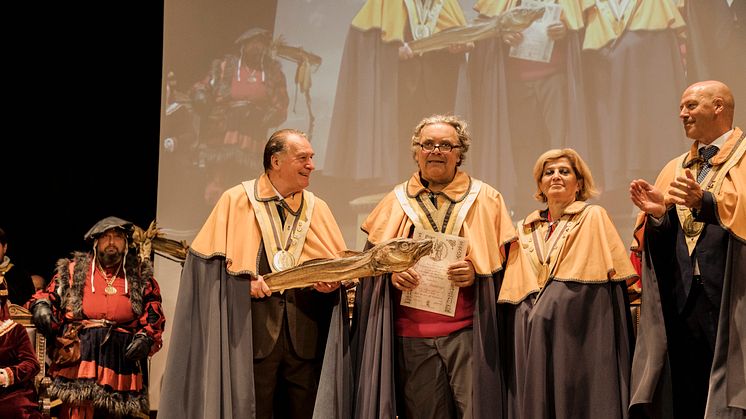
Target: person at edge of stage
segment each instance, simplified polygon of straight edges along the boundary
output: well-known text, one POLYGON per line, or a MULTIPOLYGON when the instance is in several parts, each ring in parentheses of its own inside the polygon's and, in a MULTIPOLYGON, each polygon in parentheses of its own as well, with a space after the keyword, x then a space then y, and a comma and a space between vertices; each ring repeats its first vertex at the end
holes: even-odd
POLYGON ((720 81, 710 80, 691 84, 681 96, 679 115, 686 135, 692 142, 689 151, 671 160, 663 169, 653 185, 642 179, 633 180, 630 185, 631 200, 640 209, 632 249, 641 251, 643 288, 641 315, 631 381, 631 412, 644 417, 707 418, 744 418, 746 414, 746 339, 743 333, 746 328, 746 227, 746 172, 743 160, 746 144, 743 131, 733 125, 735 102, 730 88, 720 81))
POLYGON ((29 273, 22 269, 22 268, 11 262, 11 258, 7 255, 8 251, 8 237, 3 229, 0 227, 0 279, 5 281, 8 292, 8 300, 12 303, 19 305, 25 305, 30 298, 34 293, 34 283, 29 273))
POLYGON ((58 260, 55 274, 47 288, 37 292, 29 302, 34 324, 47 338, 50 346, 55 345, 49 374, 53 379, 48 395, 62 401, 59 418, 71 418, 136 417, 150 414, 148 383, 143 380, 148 358, 160 350, 165 322, 159 285, 153 276, 153 269, 150 260, 138 260, 137 252, 129 252, 133 239, 133 223, 114 216, 101 219, 85 234, 84 239, 93 246, 91 252, 74 252, 71 257, 58 260))
POLYGON ((34 378, 39 372, 40 366, 27 332, 24 326, 10 319, 9 308, 10 303, 7 283, 4 278, 0 275, 0 417, 7 418, 30 419, 39 419, 43 417, 39 409, 36 390, 34 386, 34 378))

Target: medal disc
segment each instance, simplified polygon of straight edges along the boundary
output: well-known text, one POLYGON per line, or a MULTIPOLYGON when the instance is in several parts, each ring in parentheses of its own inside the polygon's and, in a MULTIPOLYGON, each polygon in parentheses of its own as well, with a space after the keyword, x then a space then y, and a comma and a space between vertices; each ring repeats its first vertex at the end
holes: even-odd
POLYGON ((273 265, 277 271, 282 271, 290 268, 294 266, 295 264, 294 258, 292 254, 285 250, 280 250, 273 256, 273 265))

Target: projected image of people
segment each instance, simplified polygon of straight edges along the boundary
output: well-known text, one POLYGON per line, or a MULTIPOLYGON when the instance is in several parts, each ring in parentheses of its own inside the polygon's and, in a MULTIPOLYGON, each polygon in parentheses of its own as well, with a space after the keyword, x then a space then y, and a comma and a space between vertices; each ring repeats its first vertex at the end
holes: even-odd
POLYGON ((325 175, 358 180, 372 180, 379 185, 391 184, 410 174, 411 156, 397 145, 411 136, 411 129, 423 116, 435 113, 445 114, 454 113, 460 66, 465 63, 465 53, 470 44, 444 44, 440 49, 422 53, 410 48, 409 43, 442 31, 467 25, 464 13, 458 1, 450 0, 435 2, 388 2, 380 0, 367 0, 353 20, 349 29, 342 59, 328 142, 325 175))
POLYGON ((195 84, 190 93, 194 110, 199 120, 198 142, 201 149, 206 150, 201 157, 211 161, 231 159, 250 165, 257 161, 254 157, 261 152, 267 131, 285 121, 287 116, 288 98, 285 78, 279 62, 269 54, 269 45, 272 40, 271 34, 266 30, 258 28, 251 28, 239 36, 234 43, 238 46, 238 55, 230 54, 221 59, 213 60, 208 76, 195 84))
POLYGON ((186 173, 199 173, 198 183, 203 185, 202 198, 206 207, 211 207, 227 187, 243 179, 243 173, 256 173, 262 170, 260 163, 264 145, 263 140, 269 131, 287 120, 289 103, 287 82, 280 58, 296 63, 295 83, 299 93, 305 95, 309 118, 309 133, 313 128, 313 114, 310 103, 310 75, 321 63, 321 58, 300 48, 287 45, 281 35, 274 39, 269 30, 253 27, 243 32, 233 43, 232 51, 221 58, 213 59, 205 76, 193 84, 180 82, 190 87, 184 91, 179 89, 176 75, 170 70, 165 83, 166 105, 165 109, 163 151, 172 154, 186 173))
MULTIPOLYGON (((482 179, 495 185, 513 204, 516 217, 537 209, 530 192, 534 186, 530 177, 518 175, 532 166, 538 153, 543 149, 572 147, 585 155, 588 148, 588 131, 581 56, 583 20, 583 12, 579 0, 559 0, 541 3, 545 9, 543 15, 529 26, 520 30, 502 28, 501 35, 479 41, 469 56, 469 85, 471 89, 470 117, 474 135, 480 138, 490 139, 474 160, 474 173, 482 179), (513 155, 513 161, 506 159, 495 165, 494 155, 513 155)), ((538 7, 536 2, 517 0, 504 1, 482 0, 473 6, 482 18, 490 18, 531 5, 538 7)))

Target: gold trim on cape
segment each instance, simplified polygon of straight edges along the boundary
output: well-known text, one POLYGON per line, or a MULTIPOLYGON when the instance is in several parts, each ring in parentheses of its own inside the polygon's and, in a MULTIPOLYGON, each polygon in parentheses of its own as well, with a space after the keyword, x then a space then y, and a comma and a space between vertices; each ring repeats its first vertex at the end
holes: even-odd
POLYGON ((21 325, 10 319, 8 319, 2 323, 0 323, 0 336, 2 336, 9 332, 11 330, 16 326, 21 325))

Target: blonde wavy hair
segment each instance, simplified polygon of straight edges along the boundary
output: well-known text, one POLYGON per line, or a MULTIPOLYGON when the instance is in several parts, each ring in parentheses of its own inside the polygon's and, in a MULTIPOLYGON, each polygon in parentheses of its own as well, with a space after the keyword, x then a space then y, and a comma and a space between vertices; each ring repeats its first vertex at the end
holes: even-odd
POLYGON ((533 170, 533 174, 537 187, 534 197, 538 201, 546 203, 547 198, 540 189, 541 181, 545 166, 549 161, 553 161, 564 157, 568 159, 579 183, 579 189, 576 195, 576 200, 584 201, 599 194, 595 186, 592 174, 588 166, 576 151, 571 148, 566 148, 562 149, 552 149, 547 151, 540 155, 535 164, 533 170))

